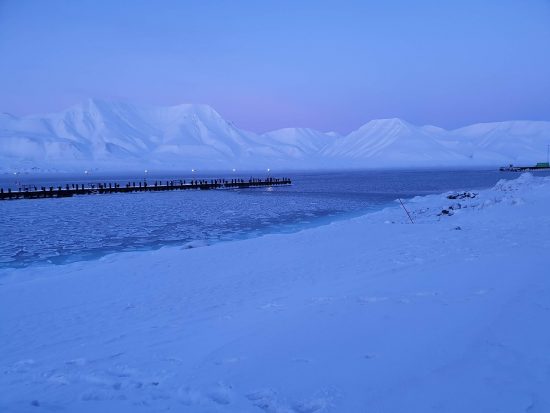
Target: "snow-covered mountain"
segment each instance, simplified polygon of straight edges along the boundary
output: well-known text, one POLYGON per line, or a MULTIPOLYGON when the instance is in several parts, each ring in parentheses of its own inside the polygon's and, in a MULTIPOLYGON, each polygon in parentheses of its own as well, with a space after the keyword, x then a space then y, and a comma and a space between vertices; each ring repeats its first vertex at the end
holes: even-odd
POLYGON ((480 123, 454 130, 441 136, 441 141, 450 148, 471 158, 474 163, 485 163, 497 161, 501 163, 512 163, 516 164, 523 163, 530 164, 546 160, 546 153, 547 147, 550 143, 550 122, 544 121, 509 121, 505 122, 480 123))
POLYGON ((286 128, 266 133, 261 136, 262 142, 276 147, 281 146, 285 147, 286 153, 296 158, 306 158, 317 157, 322 150, 334 144, 339 137, 332 132, 326 133, 321 132, 308 128, 286 128))
POLYGON ((5 114, 0 120, 0 156, 8 166, 31 165, 69 167, 96 165, 107 167, 158 164, 165 167, 200 166, 223 167, 238 163, 253 164, 259 158, 285 158, 278 147, 263 145, 257 135, 243 131, 222 119, 220 115, 207 105, 181 105, 169 107, 146 107, 127 104, 90 100, 56 114, 16 118, 5 114))
POLYGON ((464 155, 450 149, 438 141, 437 137, 446 131, 442 130, 435 130, 431 127, 418 127, 395 117, 394 119, 382 119, 370 121, 357 130, 326 148, 323 152, 325 156, 342 160, 348 159, 355 164, 369 166, 397 166, 402 165, 406 166, 427 164, 432 166, 449 164, 454 165, 465 161, 464 155))
POLYGON ((377 167, 442 166, 463 166, 496 165, 521 162, 530 163, 544 160, 546 156, 546 145, 550 143, 550 122, 519 121, 477 124, 450 131, 434 126, 416 126, 399 119, 375 119, 345 137, 332 132, 326 133, 306 128, 288 128, 262 134, 244 131, 224 119, 210 106, 189 104, 166 107, 141 106, 124 103, 89 100, 59 113, 18 117, 0 113, 0 170, 22 170, 31 168, 69 170, 85 168, 116 169, 146 168, 185 169, 266 168, 377 167))

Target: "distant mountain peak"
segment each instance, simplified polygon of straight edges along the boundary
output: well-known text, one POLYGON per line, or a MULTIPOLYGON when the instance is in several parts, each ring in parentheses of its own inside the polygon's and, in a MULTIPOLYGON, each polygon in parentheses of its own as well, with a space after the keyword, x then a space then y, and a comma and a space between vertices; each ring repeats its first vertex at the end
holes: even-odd
POLYGON ((388 118, 386 119, 375 119, 368 122, 356 130, 347 135, 347 138, 353 138, 369 136, 375 137, 381 135, 390 134, 394 136, 400 136, 415 130, 419 128, 399 118, 388 118))
POLYGON ((67 109, 90 110, 101 110, 110 109, 114 107, 121 106, 131 106, 131 104, 125 102, 119 101, 109 100, 97 98, 89 98, 72 106, 67 109))
POLYGON ((162 107, 167 110, 181 113, 187 115, 195 115, 202 118, 207 118, 226 121, 222 117, 214 108, 207 104, 197 104, 184 103, 176 105, 162 107))
POLYGON ((413 127, 415 126, 406 121, 400 118, 395 117, 393 118, 388 118, 376 119, 369 121, 366 125, 376 126, 378 127, 382 126, 389 127, 413 127))
POLYGON ((343 135, 335 131, 331 131, 324 133, 328 136, 330 136, 335 138, 339 138, 343 137, 343 135))
POLYGON ((169 106, 139 105, 125 102, 91 98, 58 113, 17 117, 7 114, 0 114, 0 168, 18 170, 27 165, 58 169, 77 170, 83 166, 107 169, 140 168, 144 165, 167 169, 212 168, 263 168, 267 165, 291 168, 326 167, 372 167, 445 166, 490 165, 523 162, 528 164, 543 159, 550 139, 550 122, 510 121, 477 124, 449 131, 435 126, 417 126, 399 118, 374 119, 345 136, 332 132, 325 133, 306 127, 289 127, 261 134, 243 131, 225 119, 208 104, 180 104, 169 106))

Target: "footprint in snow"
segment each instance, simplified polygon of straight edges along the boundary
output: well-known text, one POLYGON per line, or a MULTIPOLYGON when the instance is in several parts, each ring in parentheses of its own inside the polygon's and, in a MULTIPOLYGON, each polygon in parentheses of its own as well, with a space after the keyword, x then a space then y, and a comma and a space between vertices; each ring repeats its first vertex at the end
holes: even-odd
POLYGON ((339 299, 336 297, 326 296, 322 296, 320 297, 314 297, 310 300, 312 304, 317 304, 322 305, 327 304, 331 304, 339 299))
POLYGON ((273 303, 268 303, 261 306, 262 311, 263 310, 274 311, 281 311, 285 308, 284 307, 282 304, 271 302, 273 303))
POLYGON ((331 406, 331 402, 334 398, 334 391, 323 391, 316 397, 305 399, 289 404, 284 401, 273 389, 267 388, 268 389, 263 389, 247 394, 246 397, 255 406, 267 413, 320 413, 331 406))
POLYGON ((200 404, 204 399, 204 398, 200 391, 189 386, 183 386, 178 389, 177 396, 178 400, 185 405, 189 406, 194 405, 200 404))
POLYGON ((83 401, 94 401, 117 400, 125 400, 128 398, 124 394, 114 391, 109 391, 105 389, 90 389, 81 395, 80 399, 83 401))
POLYGON ((296 413, 296 410, 293 409, 280 402, 276 392, 272 389, 266 388, 268 389, 263 389, 247 394, 246 397, 255 407, 257 407, 267 413, 296 413))
POLYGON ((37 365, 36 361, 32 359, 25 359, 14 363, 12 366, 12 372, 19 373, 25 373, 29 371, 37 365))
POLYGON ((234 364, 239 362, 244 359, 240 357, 229 357, 219 360, 217 360, 213 363, 216 365, 221 365, 234 364))
POLYGON ((221 383, 219 383, 207 393, 207 397, 212 401, 217 404, 226 405, 230 404, 233 398, 233 393, 232 386, 221 383))
POLYGON ((422 291, 414 293, 415 296, 422 297, 435 296, 439 295, 439 293, 434 291, 422 291))
POLYGON ((387 297, 381 296, 383 297, 373 296, 369 296, 365 297, 359 297, 358 300, 360 304, 368 304, 381 302, 389 300, 389 298, 387 297))
POLYGON ((320 412, 326 408, 328 404, 324 398, 315 398, 315 399, 304 401, 298 402, 293 405, 293 410, 297 413, 313 413, 320 412))
POLYGON ((55 374, 47 378, 47 381, 50 383, 60 385, 66 385, 70 384, 70 380, 64 375, 60 374, 55 374))
POLYGON ((76 366, 80 367, 85 365, 87 364, 87 360, 84 358, 77 358, 75 359, 69 360, 64 363, 67 365, 72 366, 76 366))

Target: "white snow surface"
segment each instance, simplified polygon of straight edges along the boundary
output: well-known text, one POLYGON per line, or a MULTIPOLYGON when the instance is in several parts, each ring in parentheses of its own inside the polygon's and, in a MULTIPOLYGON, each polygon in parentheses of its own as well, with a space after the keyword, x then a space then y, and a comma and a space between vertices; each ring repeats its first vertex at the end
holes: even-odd
POLYGON ((546 148, 550 141, 550 122, 538 121, 523 121, 477 124, 450 131, 433 126, 416 126, 399 119, 375 119, 345 137, 332 132, 325 133, 306 128, 287 128, 262 134, 244 131, 224 119, 208 105, 185 104, 167 107, 142 106, 125 103, 91 99, 59 113, 18 117, 0 113, 0 171, 48 170, 69 171, 87 169, 117 170, 133 168, 182 169, 215 169, 238 168, 242 169, 291 168, 387 167, 394 168, 413 166, 491 166, 512 163, 533 163, 546 160, 546 148))
POLYGON ((404 202, 415 222, 414 226, 399 205, 373 214, 291 234, 274 235, 189 249, 171 247, 155 251, 112 254, 94 262, 4 270, 0 274, 0 412, 64 411, 69 412, 294 412, 550 412, 550 274, 548 261, 550 220, 550 179, 525 174, 514 181, 500 181, 494 188, 477 192, 474 198, 448 199, 447 194, 418 197, 404 202))

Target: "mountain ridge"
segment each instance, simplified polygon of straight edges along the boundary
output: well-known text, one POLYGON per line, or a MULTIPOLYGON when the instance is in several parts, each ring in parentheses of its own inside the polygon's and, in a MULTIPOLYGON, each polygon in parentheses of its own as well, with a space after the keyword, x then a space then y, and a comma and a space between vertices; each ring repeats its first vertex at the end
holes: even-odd
POLYGON ((94 167, 102 169, 123 169, 149 167, 173 169, 217 169, 234 168, 263 169, 270 167, 304 169, 312 168, 369 167, 460 167, 542 161, 546 154, 546 145, 550 143, 550 122, 522 120, 478 123, 450 130, 431 125, 417 126, 400 118, 374 119, 346 135, 307 128, 284 128, 260 134, 243 130, 226 120, 211 106, 204 104, 182 104, 171 106, 140 105, 96 99, 90 99, 56 113, 17 117, 6 113, 0 114, 0 170, 24 170, 29 168, 71 170, 94 167))

